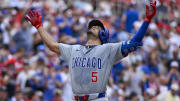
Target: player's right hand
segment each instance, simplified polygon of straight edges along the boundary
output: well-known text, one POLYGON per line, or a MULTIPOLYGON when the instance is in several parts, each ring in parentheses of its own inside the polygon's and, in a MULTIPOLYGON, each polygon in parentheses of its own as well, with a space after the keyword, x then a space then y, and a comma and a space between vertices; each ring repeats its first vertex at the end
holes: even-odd
POLYGON ((25 18, 26 20, 31 22, 32 25, 38 29, 41 25, 42 27, 41 18, 41 14, 38 12, 34 10, 30 10, 29 12, 28 10, 28 15, 25 16, 25 18))

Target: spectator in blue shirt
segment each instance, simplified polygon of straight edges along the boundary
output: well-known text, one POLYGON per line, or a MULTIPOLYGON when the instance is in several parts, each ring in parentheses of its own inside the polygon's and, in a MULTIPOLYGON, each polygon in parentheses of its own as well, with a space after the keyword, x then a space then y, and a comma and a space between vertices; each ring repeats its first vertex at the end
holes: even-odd
POLYGON ((122 18, 125 22, 125 27, 127 32, 132 33, 133 33, 133 23, 138 20, 139 16, 139 12, 135 9, 135 5, 134 4, 130 4, 129 7, 129 9, 125 11, 122 18))
POLYGON ((45 85, 43 86, 45 86, 44 97, 44 101, 51 101, 53 99, 54 95, 55 92, 57 88, 62 88, 63 86, 62 82, 62 78, 60 74, 61 73, 58 73, 61 68, 56 66, 55 65, 55 70, 52 66, 48 72, 48 74, 44 76, 45 78, 44 77, 45 81, 45 85))
POLYGON ((172 83, 178 83, 179 80, 180 82, 180 74, 178 70, 179 66, 178 62, 176 61, 172 61, 170 65, 170 70, 167 75, 166 83, 168 84, 168 89, 170 89, 172 83))
POLYGON ((58 16, 55 20, 55 21, 57 25, 58 27, 59 25, 59 34, 60 34, 64 33, 68 35, 73 36, 73 28, 72 30, 73 19, 71 15, 71 9, 66 9, 65 11, 64 9, 62 16, 58 16))
POLYGON ((157 65, 156 61, 151 53, 150 52, 146 61, 147 63, 141 67, 142 71, 147 75, 150 75, 152 73, 150 72, 157 74, 159 74, 159 69, 157 65))
POLYGON ((122 72, 124 68, 124 65, 120 62, 118 63, 113 66, 112 73, 113 79, 115 83, 119 82, 120 78, 120 75, 122 75, 122 72))
POLYGON ((29 54, 31 51, 33 43, 33 37, 31 33, 29 28, 28 27, 27 23, 23 18, 22 23, 22 29, 18 30, 16 34, 13 36, 13 40, 15 43, 15 49, 17 50, 21 48, 24 48, 25 49, 27 54, 29 54))

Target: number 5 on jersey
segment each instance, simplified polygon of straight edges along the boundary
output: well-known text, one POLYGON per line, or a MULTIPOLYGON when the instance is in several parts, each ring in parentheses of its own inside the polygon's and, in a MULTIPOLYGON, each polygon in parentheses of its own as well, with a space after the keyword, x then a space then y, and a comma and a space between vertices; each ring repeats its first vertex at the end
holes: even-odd
POLYGON ((97 73, 99 72, 92 72, 92 77, 91 81, 93 82, 97 82, 98 78, 97 73))

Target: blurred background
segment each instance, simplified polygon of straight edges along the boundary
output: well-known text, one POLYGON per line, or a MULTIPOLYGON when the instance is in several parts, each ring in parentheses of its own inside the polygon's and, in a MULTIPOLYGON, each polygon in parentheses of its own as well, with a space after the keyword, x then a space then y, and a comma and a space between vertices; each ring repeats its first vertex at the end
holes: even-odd
MULTIPOLYGON (((70 44, 82 44, 86 43, 86 39, 87 23, 92 19, 101 19, 110 32, 110 42, 119 42, 130 39, 138 30, 143 21, 145 12, 145 0, 0 0, 0 78, 0 101, 71 101, 73 95, 72 95, 69 70, 67 63, 63 61, 60 57, 50 51, 43 43, 35 28, 25 21, 24 17, 29 9, 34 9, 42 14, 43 25, 46 30, 59 42, 70 44)), ((118 63, 114 65, 107 87, 107 95, 110 99, 110 101, 179 101, 180 93, 180 47, 179 49, 180 41, 180 0, 157 0, 157 14, 150 25, 143 41, 144 45, 143 47, 122 60, 118 63)))

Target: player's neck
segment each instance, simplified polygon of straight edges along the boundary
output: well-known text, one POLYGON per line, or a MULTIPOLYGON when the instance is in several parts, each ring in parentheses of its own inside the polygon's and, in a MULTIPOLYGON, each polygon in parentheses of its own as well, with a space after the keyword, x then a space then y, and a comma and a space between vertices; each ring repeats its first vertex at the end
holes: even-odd
POLYGON ((100 45, 101 43, 102 42, 98 39, 88 39, 88 43, 87 41, 86 45, 100 45))

